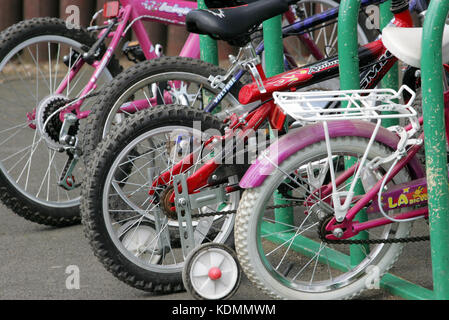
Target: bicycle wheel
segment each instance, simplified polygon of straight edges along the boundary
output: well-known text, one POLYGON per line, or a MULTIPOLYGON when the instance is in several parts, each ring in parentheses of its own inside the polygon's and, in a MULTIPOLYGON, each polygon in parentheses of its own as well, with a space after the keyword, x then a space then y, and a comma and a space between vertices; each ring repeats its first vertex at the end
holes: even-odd
MULTIPOLYGON (((338 44, 337 19, 322 23, 303 35, 311 40, 313 48, 309 46, 301 39, 294 35, 284 38, 284 45, 286 52, 286 56, 296 62, 298 66, 309 64, 317 61, 337 55, 338 51, 338 44)), ((301 20, 321 13, 325 11, 339 6, 339 2, 331 0, 304 0, 297 3, 295 11, 297 18, 301 20)), ((366 29, 365 24, 366 15, 360 12, 359 24, 357 28, 359 45, 363 45, 374 40, 379 35, 372 31, 366 29)), ((288 25, 286 20, 283 24, 288 25)))
MULTIPOLYGON (((84 148, 84 158, 86 162, 98 144, 107 134, 113 126, 120 123, 131 114, 142 109, 150 108, 156 105, 178 104, 200 109, 205 108, 218 94, 222 88, 212 88, 208 80, 210 76, 225 75, 225 70, 200 60, 182 57, 163 57, 150 61, 145 61, 130 68, 114 79, 102 93, 92 108, 92 112, 87 120, 84 148)), ((242 84, 238 81, 220 103, 220 109, 226 109, 238 104, 238 94, 242 84)))
MULTIPOLYGON (((316 192, 312 196, 312 191, 329 182, 328 173, 327 151, 325 141, 321 141, 299 151, 286 159, 260 187, 245 191, 240 203, 236 219, 235 231, 236 247, 239 260, 243 269, 252 282, 267 293, 276 298, 289 299, 335 299, 352 298, 369 288, 375 288, 379 280, 396 261, 402 250, 404 244, 394 243, 337 244, 323 241, 324 228, 333 216, 333 210, 329 203, 316 192), (299 201, 287 215, 289 219, 279 220, 280 213, 266 207, 282 203, 292 201, 299 201), (349 255, 358 252, 364 256, 359 260, 351 260, 349 255)), ((334 168, 344 168, 344 156, 360 158, 366 150, 369 139, 350 137, 331 138, 332 158, 334 162, 334 168)), ((408 237, 412 222, 404 222, 368 229, 368 240, 385 240, 408 237)), ((368 158, 381 157, 391 154, 390 149, 376 141, 369 153, 368 158)), ((403 169, 387 187, 410 180, 406 169, 403 169)), ((368 172, 370 176, 378 179, 384 175, 389 166, 368 172)), ((382 217, 381 214, 371 213, 366 216, 370 220, 382 217)), ((344 191, 349 183, 343 183, 338 189, 344 191)))
MULTIPOLYGON (((28 220, 42 224, 53 226, 63 226, 79 223, 79 190, 67 191, 58 186, 59 179, 68 158, 67 154, 58 152, 59 134, 62 124, 57 115, 50 119, 46 128, 42 129, 44 122, 67 100, 77 97, 95 69, 86 63, 82 64, 81 56, 95 43, 95 38, 83 29, 68 29, 63 20, 52 18, 38 18, 21 22, 2 32, 0 39, 0 109, 2 113, 0 120, 0 199, 13 211, 28 220), (64 90, 57 91, 63 80, 76 67, 80 69, 68 83, 64 90)), ((120 72, 118 61, 113 59, 98 80, 98 87, 120 72)), ((74 175, 79 178, 84 169, 79 166, 74 175)))
MULTIPOLYGON (((160 106, 140 112, 128 118, 119 126, 115 126, 105 140, 100 143, 90 162, 91 171, 83 185, 81 208, 85 231, 95 254, 107 269, 119 279, 132 286, 142 290, 168 293, 182 290, 182 270, 187 253, 182 248, 178 217, 170 198, 174 191, 172 184, 172 170, 174 165, 191 153, 195 155, 192 167, 186 168, 184 175, 189 176, 200 168, 203 162, 210 158, 211 154, 207 152, 203 153, 203 142, 211 136, 221 135, 224 129, 222 122, 211 114, 184 106, 160 106), (152 183, 164 172, 170 173, 157 187, 152 183), (154 190, 153 194, 149 196, 149 190, 154 190)), ((234 215, 213 215, 193 218, 195 247, 208 242, 232 243, 234 215)), ((193 210, 192 214, 235 210, 240 198, 240 192, 233 192, 225 201, 193 210)), ((237 177, 230 177, 228 183, 237 183, 237 177)))

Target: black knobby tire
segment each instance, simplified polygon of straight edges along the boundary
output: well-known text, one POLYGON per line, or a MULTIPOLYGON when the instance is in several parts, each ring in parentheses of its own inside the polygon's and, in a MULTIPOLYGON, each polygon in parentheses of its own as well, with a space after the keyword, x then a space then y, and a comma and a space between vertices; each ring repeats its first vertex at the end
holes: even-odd
MULTIPOLYGON (((84 153, 84 160, 87 164, 91 155, 92 155, 98 144, 104 137, 103 129, 109 115, 111 106, 131 87, 146 78, 163 73, 172 72, 188 73, 198 75, 207 79, 211 76, 222 75, 226 74, 224 70, 216 66, 197 59, 182 57, 161 57, 163 58, 143 62, 126 70, 113 80, 108 87, 104 89, 91 110, 92 110, 85 124, 85 133, 83 149, 84 153)), ((230 91, 231 96, 237 97, 242 86, 241 82, 237 82, 230 91)))
MULTIPOLYGON (((40 224, 56 227, 64 227, 80 223, 79 205, 76 205, 64 208, 55 207, 34 201, 20 192, 8 179, 0 169, 0 199, 7 207, 20 216, 30 221, 40 224)), ((0 35, 0 62, 6 58, 9 52, 22 43, 33 38, 46 35, 54 35, 69 38, 78 42, 84 46, 82 49, 86 51, 95 43, 96 39, 84 29, 71 29, 67 28, 65 21, 57 18, 46 18, 35 18, 20 22, 3 31, 0 35)), ((121 68, 117 59, 114 56, 107 67, 112 76, 116 76, 121 72, 121 68)), ((102 52, 106 52, 104 48, 102 52)))
MULTIPOLYGON (((183 290, 182 275, 182 270, 171 270, 163 273, 144 269, 131 261, 117 248, 108 232, 102 208, 103 192, 109 171, 115 160, 115 156, 119 155, 121 151, 135 139, 146 132, 163 126, 193 126, 193 122, 200 121, 202 130, 217 129, 224 133, 224 127, 222 122, 211 114, 183 106, 158 106, 154 108, 145 110, 133 115, 120 125, 115 127, 108 133, 107 138, 99 144, 89 163, 91 170, 83 185, 81 201, 82 220, 85 227, 84 231, 96 256, 109 272, 122 281, 131 286, 148 292, 171 293, 183 290)), ((233 241, 232 236, 227 241, 233 241)))

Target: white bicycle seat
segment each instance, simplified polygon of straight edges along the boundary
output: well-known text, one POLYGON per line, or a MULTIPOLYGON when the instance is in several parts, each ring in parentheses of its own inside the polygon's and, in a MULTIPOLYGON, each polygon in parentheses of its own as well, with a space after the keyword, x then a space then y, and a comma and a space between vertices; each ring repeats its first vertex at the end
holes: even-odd
MULTIPOLYGON (((400 60, 413 67, 420 68, 421 63, 422 45, 422 36, 423 28, 407 28, 387 27, 383 29, 382 36, 382 40, 385 47, 395 56, 400 60)), ((443 63, 449 62, 449 25, 446 25, 444 30, 442 47, 443 59, 443 63)))

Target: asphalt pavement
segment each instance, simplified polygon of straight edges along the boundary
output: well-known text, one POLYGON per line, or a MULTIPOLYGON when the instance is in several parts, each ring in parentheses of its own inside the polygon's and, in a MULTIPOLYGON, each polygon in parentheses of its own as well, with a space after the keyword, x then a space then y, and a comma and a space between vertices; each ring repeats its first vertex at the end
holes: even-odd
MULTIPOLYGON (((156 300, 189 300, 193 298, 186 292, 167 295, 158 295, 147 293, 131 287, 121 282, 104 269, 102 265, 93 254, 87 240, 83 234, 82 225, 66 228, 58 229, 42 226, 29 222, 14 214, 4 206, 0 205, 0 281, 0 300, 156 300), (80 281, 79 289, 68 289, 66 283, 71 274, 71 266, 75 266, 79 269, 80 281)), ((430 251, 428 242, 407 244, 403 254, 391 272, 413 282, 432 289, 432 284, 430 251)), ((242 283, 233 299, 240 300, 268 300, 269 298, 256 289, 244 276, 242 283)), ((400 299, 381 289, 375 289, 366 292, 357 299, 376 300, 383 300, 400 299)))

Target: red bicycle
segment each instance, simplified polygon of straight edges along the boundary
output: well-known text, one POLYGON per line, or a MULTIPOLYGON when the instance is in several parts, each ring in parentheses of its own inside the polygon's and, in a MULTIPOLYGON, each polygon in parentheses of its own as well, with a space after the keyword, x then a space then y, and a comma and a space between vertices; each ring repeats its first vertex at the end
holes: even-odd
MULTIPOLYGON (((252 150, 260 141, 254 142, 254 133, 259 133, 259 138, 266 139, 269 125, 283 134, 285 126, 295 127, 297 122, 286 116, 271 98, 274 91, 293 91, 338 75, 338 58, 334 57, 269 78, 265 77, 258 58, 251 45, 245 45, 237 62, 238 66, 249 68, 255 81, 240 90, 240 102, 252 105, 240 108, 244 114, 231 114, 223 121, 209 113, 176 105, 160 106, 151 111, 145 111, 126 120, 120 128, 113 131, 98 147, 91 163, 92 168, 83 186, 82 214, 88 237, 97 256, 118 278, 133 286, 145 290, 171 291, 181 288, 181 274, 186 256, 201 244, 207 242, 232 243, 234 219, 243 185, 238 183, 249 167, 248 158, 252 150)), ((380 39, 362 47, 359 52, 361 71, 361 80, 364 88, 374 88, 385 74, 397 60, 384 46, 380 39)), ((227 39, 239 36, 240 41, 250 40, 249 34, 229 34, 229 29, 221 31, 217 26, 229 24, 228 17, 245 23, 246 7, 238 7, 229 9, 198 11, 186 21, 198 31, 206 33, 214 25, 214 37, 227 39)), ((252 7, 254 17, 269 17, 268 12, 279 15, 279 1, 265 0, 263 6, 252 7)), ((395 11, 395 17, 392 23, 400 28, 413 26, 408 8, 400 0, 401 10, 395 11)), ((246 32, 262 22, 262 18, 249 20, 245 26, 246 32)), ((315 106, 324 110, 335 106, 327 103, 315 106)), ((202 91, 198 89, 191 94, 200 95, 202 91)))

